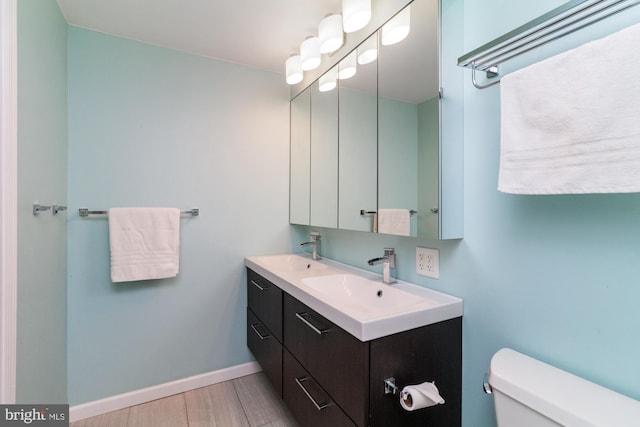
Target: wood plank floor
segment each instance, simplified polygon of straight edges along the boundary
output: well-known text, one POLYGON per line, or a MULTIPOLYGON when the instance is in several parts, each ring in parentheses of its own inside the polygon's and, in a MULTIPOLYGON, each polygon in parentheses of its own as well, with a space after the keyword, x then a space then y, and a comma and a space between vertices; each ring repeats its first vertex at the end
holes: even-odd
POLYGON ((266 379, 263 372, 187 392, 113 412, 71 423, 70 427, 235 427, 298 427, 292 416, 266 379))

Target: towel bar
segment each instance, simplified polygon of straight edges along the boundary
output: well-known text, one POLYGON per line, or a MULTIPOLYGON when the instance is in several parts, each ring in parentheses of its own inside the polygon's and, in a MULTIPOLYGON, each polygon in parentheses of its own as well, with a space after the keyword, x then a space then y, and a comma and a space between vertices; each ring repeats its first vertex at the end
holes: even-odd
POLYGON ((640 0, 572 0, 525 24, 460 57, 457 65, 472 69, 472 84, 479 89, 484 89, 499 83, 499 65, 520 55, 575 32, 588 26, 640 4, 640 0), (476 80, 475 70, 487 72, 487 77, 491 82, 487 84, 481 84, 476 80))
MULTIPOLYGON (((108 215, 108 211, 106 210, 90 210, 86 208, 79 208, 79 216, 82 217, 86 217, 90 215, 108 215)), ((193 216, 199 216, 199 209, 197 208, 193 208, 193 209, 181 211, 181 214, 189 214, 193 216)))
MULTIPOLYGON (((367 211, 363 209, 364 210, 360 210, 360 215, 372 215, 377 213, 377 211, 367 211)), ((415 214, 419 211, 413 210, 411 210, 409 211, 411 215, 415 214)))

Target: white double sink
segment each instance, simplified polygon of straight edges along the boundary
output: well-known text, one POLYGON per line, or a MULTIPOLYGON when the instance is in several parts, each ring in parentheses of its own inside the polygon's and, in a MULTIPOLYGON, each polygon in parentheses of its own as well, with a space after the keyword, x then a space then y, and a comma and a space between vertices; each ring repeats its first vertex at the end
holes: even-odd
POLYGON ((245 265, 264 277, 286 292, 362 341, 370 340, 462 316, 463 312, 463 304, 462 299, 406 282, 399 281, 391 285, 383 283, 381 275, 326 259, 315 261, 305 254, 282 254, 284 255, 256 256, 246 258, 245 265))

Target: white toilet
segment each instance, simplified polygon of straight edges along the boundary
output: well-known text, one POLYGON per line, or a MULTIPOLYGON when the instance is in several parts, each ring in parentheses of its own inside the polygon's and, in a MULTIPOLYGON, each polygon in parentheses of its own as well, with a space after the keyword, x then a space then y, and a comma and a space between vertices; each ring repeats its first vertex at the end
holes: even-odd
POLYGON ((640 402, 512 350, 504 348, 498 351, 492 358, 488 378, 489 386, 485 385, 485 390, 490 389, 493 395, 498 427, 553 427, 557 426, 576 427, 640 427, 640 402))

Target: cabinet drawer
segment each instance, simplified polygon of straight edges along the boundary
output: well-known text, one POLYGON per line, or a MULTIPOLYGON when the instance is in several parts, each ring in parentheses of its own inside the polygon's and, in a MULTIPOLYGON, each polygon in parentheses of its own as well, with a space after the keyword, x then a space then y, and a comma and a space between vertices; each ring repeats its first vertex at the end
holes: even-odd
POLYGON ((250 269, 247 269, 247 290, 248 306, 273 334, 282 343, 282 290, 269 281, 250 269))
POLYGON ((328 395, 288 351, 284 348, 283 353, 284 361, 283 398, 287 406, 301 426, 310 427, 325 427, 329 426, 336 427, 356 427, 352 420, 334 403, 328 395))
POLYGON ((284 324, 285 332, 284 345, 329 394, 334 401, 340 406, 357 425, 364 426, 368 425, 369 393, 369 344, 360 341, 286 293, 284 297, 284 324))
POLYGON ((271 333, 249 308, 247 310, 247 345, 262 368, 265 374, 278 394, 282 397, 282 345, 271 333))

